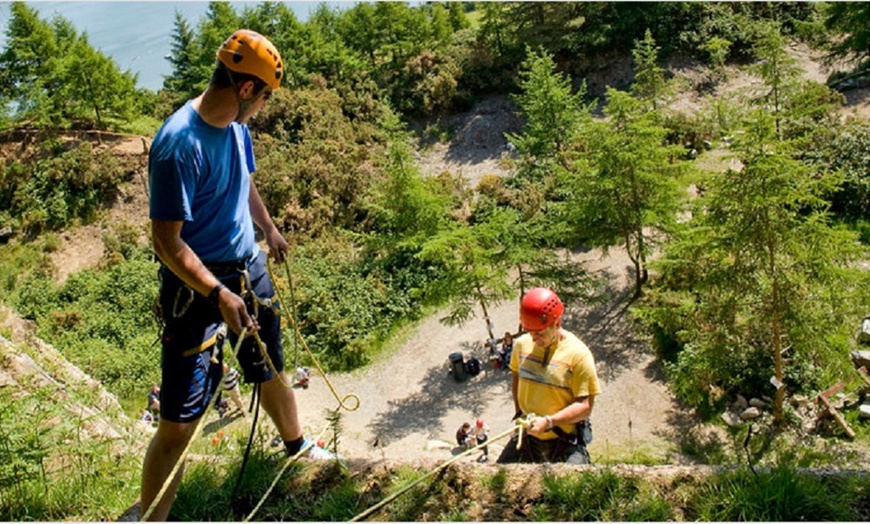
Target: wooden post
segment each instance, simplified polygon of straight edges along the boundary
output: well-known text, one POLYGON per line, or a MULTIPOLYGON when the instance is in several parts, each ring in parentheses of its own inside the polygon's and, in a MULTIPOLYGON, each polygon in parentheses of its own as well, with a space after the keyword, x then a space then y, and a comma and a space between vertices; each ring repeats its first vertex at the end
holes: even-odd
POLYGON ((844 388, 845 384, 841 381, 822 393, 821 393, 816 397, 816 401, 820 401, 825 405, 827 412, 833 416, 834 418, 844 430, 849 438, 855 438, 855 433, 854 431, 842 416, 830 402, 829 398, 844 388))

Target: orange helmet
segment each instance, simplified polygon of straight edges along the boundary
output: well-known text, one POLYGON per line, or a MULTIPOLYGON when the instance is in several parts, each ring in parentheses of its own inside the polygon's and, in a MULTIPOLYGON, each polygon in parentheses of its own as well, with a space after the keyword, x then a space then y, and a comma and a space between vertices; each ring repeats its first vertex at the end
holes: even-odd
POLYGON ((520 313, 520 321, 523 328, 527 331, 539 331, 554 325, 564 312, 564 305, 554 291, 547 288, 539 288, 530 289, 523 298, 521 302, 520 313))
POLYGON ((230 71, 252 75, 262 80, 274 90, 279 88, 283 72, 283 64, 282 59, 276 48, 267 38, 256 32, 244 29, 239 29, 228 38, 217 51, 217 57, 230 71))

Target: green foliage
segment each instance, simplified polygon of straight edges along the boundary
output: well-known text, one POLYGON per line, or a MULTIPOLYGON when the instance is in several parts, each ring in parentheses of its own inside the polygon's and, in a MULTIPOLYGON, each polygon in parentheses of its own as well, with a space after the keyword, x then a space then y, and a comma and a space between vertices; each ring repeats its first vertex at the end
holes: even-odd
POLYGON ((831 58, 848 58, 858 61, 870 57, 870 6, 862 2, 826 2, 823 7, 824 26, 828 30, 825 34, 825 46, 830 54, 831 58))
POLYGON ((377 124, 389 124, 390 116, 387 109, 375 111, 367 119, 352 119, 342 111, 341 99, 332 91, 321 87, 277 92, 265 110, 260 113, 251 128, 269 137, 254 141, 258 162, 258 189, 279 229, 304 231, 309 235, 316 236, 333 227, 357 230, 366 224, 365 216, 366 198, 383 179, 381 164, 387 137, 384 129, 379 128, 377 124))
POLYGON ((574 237, 586 240, 593 245, 608 248, 617 244, 625 247, 635 267, 635 293, 639 294, 648 276, 647 261, 653 249, 653 242, 649 227, 665 233, 672 229, 680 196, 680 190, 677 182, 681 167, 675 160, 676 154, 674 148, 664 144, 666 130, 659 125, 657 113, 644 110, 639 101, 626 93, 610 89, 605 113, 609 120, 595 123, 589 126, 585 140, 590 150, 563 174, 564 182, 572 191, 568 220, 573 230, 574 237))
POLYGON ((521 157, 532 163, 546 163, 549 158, 562 151, 578 133, 578 126, 589 119, 582 116, 588 114, 588 110, 582 102, 586 86, 573 95, 569 79, 557 73, 552 56, 544 51, 539 52, 528 50, 528 57, 521 66, 519 86, 522 92, 514 97, 525 121, 522 135, 508 135, 521 157))
MULTIPOLYGON (((418 307, 401 289, 394 287, 388 275, 367 272, 350 245, 338 238, 332 238, 309 243, 297 249, 293 263, 294 281, 299 327, 308 345, 317 355, 319 361, 326 369, 341 370, 354 369, 368 362, 370 349, 385 339, 399 319, 413 317, 418 311, 418 307)), ((287 286, 278 276, 278 286, 287 286)), ((287 353, 289 359, 289 344, 287 353)))
POLYGON ((0 223, 19 228, 31 236, 43 231, 57 231, 68 227, 77 221, 90 222, 95 219, 99 210, 113 198, 118 187, 125 175, 116 158, 107 150, 95 151, 89 142, 82 142, 71 147, 63 143, 50 140, 40 144, 40 160, 26 164, 14 162, 2 172, 0 179, 0 202, 6 205, 0 215, 0 223))
POLYGON ((655 42, 648 28, 643 40, 639 40, 632 51, 634 62, 635 79, 632 88, 632 94, 639 100, 647 103, 652 110, 657 109, 666 89, 666 83, 664 75, 664 70, 658 63, 660 48, 656 46, 655 42))
POLYGON ((534 520, 560 521, 668 521, 674 518, 673 511, 668 501, 652 487, 633 477, 622 477, 608 470, 598 472, 585 472, 569 476, 544 475, 542 501, 533 511, 532 516, 534 520))
POLYGON ((850 266, 863 256, 854 234, 830 227, 822 195, 836 187, 837 177, 820 177, 790 157, 788 145, 777 140, 773 116, 759 109, 742 139, 735 143, 744 167, 742 171, 713 174, 702 184, 706 193, 698 202, 689 225, 667 249, 658 266, 661 272, 660 289, 646 314, 683 348, 669 369, 676 394, 697 408, 711 402, 710 393, 717 387, 750 395, 769 394, 776 348, 787 348, 789 361, 783 371, 788 390, 812 392, 823 388, 848 366, 847 353, 852 312, 865 309, 859 290, 863 280, 850 266), (678 304, 679 310, 664 311, 678 304))
POLYGON ((860 514, 855 510, 851 492, 853 488, 841 486, 845 481, 832 477, 821 479, 798 472, 794 468, 781 464, 772 469, 760 471, 756 474, 747 469, 717 474, 696 494, 692 504, 691 519, 706 521, 756 521, 779 522, 803 520, 822 521, 850 521, 860 519, 860 514))
POLYGON ((14 120, 35 127, 67 128, 73 125, 83 125, 100 129, 117 129, 119 124, 140 114, 135 75, 129 72, 121 72, 113 61, 89 45, 86 35, 79 35, 68 20, 57 15, 50 23, 40 19, 37 12, 22 2, 14 2, 11 6, 11 18, 7 27, 5 45, 0 55, 0 70, 5 72, 0 76, 9 100, 16 105, 14 120))
POLYGON ((84 437, 84 427, 89 421, 71 415, 57 400, 54 387, 46 387, 29 394, 14 394, 11 388, 0 388, 0 519, 7 521, 55 521, 68 520, 97 521, 114 519, 129 506, 129 501, 137 497, 138 483, 134 481, 139 472, 140 462, 131 455, 120 454, 112 450, 111 442, 84 437))
MULTIPOLYGON (((865 123, 852 122, 845 125, 832 127, 830 137, 817 142, 818 147, 810 151, 815 154, 808 159, 814 167, 840 173, 845 181, 827 198, 831 203, 831 211, 849 221, 870 219, 870 146, 870 130, 865 123)), ((861 238, 865 244, 870 243, 870 238, 861 238)))
POLYGON ((150 309, 158 287, 155 263, 141 258, 117 263, 103 271, 87 270, 74 274, 58 289, 50 277, 39 271, 25 277, 13 296, 15 307, 22 316, 37 321, 37 335, 56 347, 67 359, 98 380, 109 390, 121 398, 127 408, 135 411, 142 401, 142 392, 147 390, 150 384, 159 381, 159 351, 157 347, 158 331, 150 309))

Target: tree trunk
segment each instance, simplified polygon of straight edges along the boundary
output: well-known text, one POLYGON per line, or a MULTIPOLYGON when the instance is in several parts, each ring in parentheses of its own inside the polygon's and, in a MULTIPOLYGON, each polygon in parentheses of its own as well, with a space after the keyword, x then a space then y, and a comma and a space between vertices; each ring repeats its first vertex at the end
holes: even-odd
POLYGON ((777 387, 774 404, 774 422, 775 426, 781 426, 783 422, 783 407, 785 390, 783 385, 783 368, 781 342, 781 329, 779 313, 779 297, 778 280, 774 258, 774 250, 773 241, 768 241, 769 263, 769 269, 771 273, 772 283, 772 317, 771 321, 772 335, 773 356, 776 382, 780 385, 777 387))

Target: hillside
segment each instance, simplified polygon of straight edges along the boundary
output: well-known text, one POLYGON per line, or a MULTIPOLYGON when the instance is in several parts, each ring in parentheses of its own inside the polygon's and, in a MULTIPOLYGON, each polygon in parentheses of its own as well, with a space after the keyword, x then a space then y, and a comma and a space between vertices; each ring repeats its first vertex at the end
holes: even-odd
MULTIPOLYGON (((458 329, 445 327, 434 314, 406 330, 394 348, 380 356, 373 364, 351 373, 330 374, 328 378, 340 395, 353 393, 361 397, 360 409, 343 413, 342 453, 354 460, 351 467, 364 477, 378 478, 408 463, 436 464, 453 457, 452 435, 461 422, 483 417, 497 434, 507 428, 513 411, 508 373, 489 367, 485 350, 486 326, 480 314, 458 329), (483 373, 465 383, 456 383, 447 374, 447 356, 457 350, 485 362, 483 373)), ((589 450, 597 462, 691 464, 693 460, 679 452, 682 445, 728 446, 728 436, 721 427, 701 425, 691 412, 681 407, 665 384, 662 368, 645 336, 637 333, 625 310, 632 285, 630 260, 617 248, 606 254, 596 250, 563 254, 585 262, 587 269, 608 281, 608 302, 577 307, 567 312, 565 326, 585 340, 596 356, 604 392, 596 403, 593 424, 595 439, 589 450)), ((88 418, 90 438, 113 440, 129 452, 142 454, 149 435, 144 426, 123 414, 115 399, 50 347, 32 336, 32 327, 5 308, 0 313, 3 337, 0 341, 0 386, 26 392, 35 385, 51 384, 71 415, 88 418), (65 390, 94 390, 96 399, 92 406, 68 402, 65 390)), ((504 134, 521 130, 521 122, 508 98, 496 97, 480 101, 469 112, 453 116, 448 124, 454 131, 450 140, 417 151, 417 162, 424 174, 435 175, 447 170, 461 175, 473 186, 485 175, 507 176, 512 165, 504 134)), ((142 137, 103 137, 102 147, 111 147, 133 175, 115 204, 99 222, 62 233, 58 249, 50 255, 60 281, 83 268, 95 267, 103 256, 103 233, 125 224, 138 228, 143 243, 147 241, 146 139, 142 137)), ((512 472, 505 492, 516 500, 502 501, 472 516, 484 520, 527 519, 540 487, 539 468, 522 467, 512 472)), ((314 376, 309 389, 296 391, 305 432, 316 435, 325 425, 324 410, 336 408, 336 401, 322 377, 314 376)), ((676 110, 691 112, 702 106, 702 95, 696 87, 704 80, 704 69, 692 64, 672 64, 670 71, 688 87, 670 102, 676 110)), ((497 334, 517 328, 517 304, 510 302, 497 305, 489 312, 497 334)), ((870 88, 849 91, 843 117, 870 118, 870 88)), ((250 418, 219 419, 212 413, 206 439, 220 429, 244 436, 249 430, 250 418)), ((791 50, 811 79, 821 81, 827 76, 814 54, 800 45, 791 50)), ((710 469, 628 467, 637 474, 653 476, 707 475, 710 469)), ((753 88, 758 83, 735 67, 719 92, 753 88)), ((870 468, 870 452, 853 448, 847 459, 832 468, 870 468)), ((698 158, 706 169, 725 169, 724 150, 714 149, 698 158)), ((458 485, 470 485, 480 472, 495 473, 493 464, 476 464, 470 457, 464 466, 475 466, 458 485)), ((626 64, 616 64, 601 74, 614 79, 626 74, 626 64)), ((495 443, 489 453, 497 456, 501 444, 495 443)), ((268 421, 260 421, 267 434, 271 432, 268 421)))

